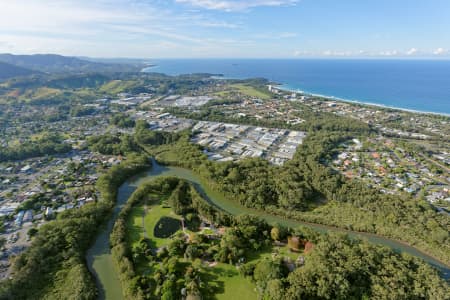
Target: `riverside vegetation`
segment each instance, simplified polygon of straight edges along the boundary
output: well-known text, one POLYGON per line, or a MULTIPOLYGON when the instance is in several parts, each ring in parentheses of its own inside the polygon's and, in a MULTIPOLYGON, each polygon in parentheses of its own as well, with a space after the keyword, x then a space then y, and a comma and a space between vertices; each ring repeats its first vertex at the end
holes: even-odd
MULTIPOLYGON (((340 226, 339 219, 354 215, 354 209, 341 210, 345 207, 373 207, 373 217, 367 225, 367 211, 360 212, 361 218, 344 225, 355 230, 378 232, 383 226, 378 219, 392 226, 386 235, 399 238, 400 232, 384 215, 393 213, 392 206, 405 208, 401 215, 394 215, 396 222, 412 225, 410 229, 403 229, 401 239, 408 241, 409 236, 420 237, 432 246, 438 243, 432 242, 436 237, 432 234, 425 236, 407 216, 410 212, 422 213, 413 222, 418 222, 429 209, 429 221, 442 231, 445 226, 425 203, 390 201, 372 192, 365 186, 346 181, 320 163, 327 150, 340 139, 331 135, 315 136, 308 139, 291 162, 282 167, 275 167, 260 159, 250 159, 235 163, 215 163, 208 161, 198 146, 189 143, 188 132, 175 133, 151 132, 139 121, 133 139, 136 147, 142 147, 155 155, 159 161, 191 168, 207 180, 212 187, 244 205, 293 218, 340 226), (320 213, 338 210, 340 217, 332 214, 324 215, 320 213), (323 198, 329 202, 322 205, 323 198)), ((385 248, 378 248, 359 241, 355 242, 344 237, 321 238, 310 233, 299 233, 315 242, 317 249, 330 252, 312 252, 314 264, 306 261, 305 266, 291 273, 279 272, 280 262, 269 263, 275 270, 269 285, 262 284, 254 273, 259 263, 255 261, 246 270, 245 275, 251 277, 261 294, 272 299, 282 292, 297 300, 304 296, 321 298, 338 297, 373 297, 394 292, 387 286, 395 286, 397 291, 404 291, 405 295, 424 299, 428 298, 443 299, 439 294, 433 295, 431 291, 448 291, 448 284, 438 277, 437 273, 418 259, 399 255, 385 248), (358 265, 370 266, 363 273, 362 269, 345 270, 330 255, 340 255, 342 261, 359 261, 358 265), (353 289, 354 276, 362 272, 366 277, 361 279, 360 288, 353 289), (404 280, 388 283, 383 281, 382 274, 404 280), (340 288, 323 289, 336 280, 344 285, 340 288), (324 286, 316 286, 312 280, 324 275, 324 286), (294 286, 303 286, 302 294, 295 294, 294 286), (341 252, 331 245, 341 245, 348 253, 341 252), (320 275, 313 272, 319 265, 323 265, 320 275), (372 286, 372 280, 380 275, 377 285, 372 286), (334 274, 337 270, 343 271, 331 279, 328 274, 334 274), (409 286, 420 286, 417 290, 409 291, 409 286), (408 272, 424 275, 416 278, 408 272)), ((96 229, 106 219, 115 201, 117 189, 124 180, 149 166, 146 155, 136 156, 127 152, 128 159, 120 165, 114 167, 98 180, 97 187, 101 193, 101 201, 78 210, 65 212, 55 221, 40 228, 31 247, 15 261, 15 277, 2 284, 1 298, 17 299, 33 297, 53 299, 68 298, 93 299, 97 296, 92 276, 87 270, 84 260, 85 253, 96 233, 96 229)), ((134 297, 161 296, 167 293, 171 294, 185 286, 186 281, 164 284, 166 276, 184 276, 187 271, 193 274, 202 272, 189 263, 180 269, 176 267, 174 273, 162 273, 158 284, 135 273, 133 257, 123 237, 124 224, 118 221, 111 237, 114 257, 119 258, 119 270, 126 295, 134 297)), ((182 188, 177 185, 178 197, 172 197, 172 206, 180 205, 182 214, 185 209, 225 226, 240 226, 234 217, 218 211, 201 200, 192 200, 202 198, 191 188, 181 193, 182 188)), ((234 263, 250 249, 261 249, 269 245, 270 234, 252 237, 250 232, 250 236, 240 235, 241 241, 236 244, 225 242, 226 246, 221 260, 216 252, 211 256, 221 261, 234 263)), ((258 233, 271 231, 266 222, 251 217, 244 227, 255 227, 258 233)), ((194 283, 187 291, 193 294, 206 293, 200 277, 193 276, 194 283)), ((178 242, 180 248, 175 252, 183 257, 188 245, 178 242)), ((131 207, 140 197, 135 194, 127 206, 131 207)), ((160 193, 172 191, 173 186, 158 189, 160 193)), ((100 139, 92 144, 108 143, 107 139, 100 139)), ((437 248, 428 247, 436 255, 440 253, 437 248)), ((442 234, 444 245, 449 241, 442 234)), ((140 246, 152 245, 145 241, 140 246)), ((176 265, 179 257, 171 260, 176 265)), ((443 251, 441 257, 448 258, 443 251)), ((126 216, 126 208, 121 219, 126 216)))
MULTIPOLYGON (((151 150, 160 162, 190 168, 200 175, 214 189, 223 193, 228 197, 248 207, 265 210, 270 213, 305 221, 344 228, 351 230, 374 233, 409 243, 449 264, 450 256, 449 219, 443 214, 437 214, 432 206, 425 201, 412 198, 409 194, 393 195, 382 194, 357 180, 349 180, 322 163, 330 158, 335 146, 349 138, 331 131, 323 131, 308 136, 292 160, 281 167, 273 166, 263 159, 247 159, 237 162, 218 163, 209 161, 199 146, 189 143, 189 137, 184 135, 175 143, 155 147, 151 150)), ((154 133, 138 133, 135 134, 137 139, 145 139, 143 135, 154 136, 154 133)))
MULTIPOLYGON (((233 216, 221 211, 206 201, 189 182, 173 177, 162 177, 142 185, 133 193, 115 225, 111 237, 113 258, 118 267, 126 299, 178 299, 183 295, 188 299, 214 299, 224 294, 228 297, 243 297, 247 299, 398 299, 445 299, 448 287, 445 281, 439 278, 437 272, 419 259, 396 253, 387 248, 373 245, 341 234, 320 234, 307 228, 288 229, 278 225, 272 226, 255 216, 247 215, 233 216), (163 243, 156 243, 160 238, 136 235, 129 220, 134 209, 145 204, 151 210, 158 206, 171 207, 174 213, 185 220, 187 229, 176 231, 163 243), (206 220, 223 229, 220 234, 210 229, 199 231, 200 220, 206 220), (229 269, 229 275, 221 278, 213 276, 215 267, 222 271, 225 265, 237 266, 229 269), (246 290, 247 294, 236 294, 232 291, 246 290), (238 285, 232 280, 239 277, 238 285)), ((154 230, 154 236, 159 231, 158 222, 153 227, 140 230, 154 230)), ((170 217, 162 215, 160 220, 170 217)))

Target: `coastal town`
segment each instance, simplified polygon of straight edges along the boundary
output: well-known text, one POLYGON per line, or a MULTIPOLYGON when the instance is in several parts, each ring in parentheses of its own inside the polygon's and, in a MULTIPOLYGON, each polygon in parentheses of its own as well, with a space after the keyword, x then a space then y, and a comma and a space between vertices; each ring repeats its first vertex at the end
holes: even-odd
MULTIPOLYGON (((71 151, 64 154, 56 154, 16 161, 0 162, 0 216, 3 221, 0 275, 3 279, 9 275, 10 258, 19 254, 29 246, 33 235, 40 226, 66 210, 76 209, 99 198, 94 185, 100 173, 123 160, 120 155, 104 155, 91 151, 88 147, 89 137, 107 134, 133 134, 133 129, 123 128, 110 124, 107 119, 113 114, 120 112, 135 120, 145 120, 152 131, 178 132, 187 130, 191 131, 191 142, 202 146, 209 159, 217 162, 236 161, 248 158, 262 158, 277 166, 281 166, 291 159, 308 135, 309 121, 313 113, 328 113, 353 118, 369 124, 379 132, 369 137, 355 136, 335 149, 333 157, 326 163, 349 179, 358 178, 382 192, 390 194, 409 193, 430 202, 443 213, 448 213, 450 206, 450 154, 446 152, 448 148, 435 142, 440 139, 448 144, 449 120, 444 118, 393 110, 386 111, 377 107, 352 104, 285 91, 268 84, 263 90, 241 85, 229 85, 223 79, 213 84, 185 96, 178 94, 138 93, 121 92, 114 97, 109 96, 85 102, 80 109, 90 111, 87 115, 73 116, 69 119, 48 123, 45 130, 64 133, 63 144, 70 145, 71 151), (186 117, 198 113, 205 107, 219 111, 224 121, 202 120, 186 117), (431 151, 422 153, 410 151, 404 140, 413 145, 423 145, 431 151), (263 120, 279 126, 248 125, 249 119, 251 124, 263 120), (399 119, 406 120, 401 128, 397 126, 388 127, 399 119), (180 114, 180 109, 186 113, 180 114)), ((4 128, 0 142, 4 147, 23 142, 23 137, 35 135, 38 123, 30 122, 4 128)), ((36 113, 28 110, 15 110, 17 116, 36 113)))
POLYGON ((5 0, 1 2, 0 61, 0 300, 433 300, 450 300, 450 34, 450 1, 391 0, 381 1, 252 0, 78 0, 5 0))

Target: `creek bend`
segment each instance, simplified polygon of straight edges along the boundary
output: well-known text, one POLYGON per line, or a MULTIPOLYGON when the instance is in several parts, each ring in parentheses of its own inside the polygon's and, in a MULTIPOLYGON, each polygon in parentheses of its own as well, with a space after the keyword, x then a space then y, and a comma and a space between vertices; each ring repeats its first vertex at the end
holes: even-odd
POLYGON ((102 228, 93 245, 89 250, 87 254, 87 261, 89 270, 93 273, 96 279, 99 292, 99 299, 118 300, 123 300, 121 284, 111 256, 109 237, 115 222, 121 210, 131 195, 140 185, 149 180, 164 176, 175 176, 191 182, 207 201, 218 208, 234 215, 245 214, 243 213, 257 215, 270 223, 277 223, 289 227, 306 226, 321 232, 332 231, 345 233, 352 237, 357 237, 366 239, 372 243, 387 246, 397 251, 407 253, 414 256, 419 257, 442 271, 444 279, 450 278, 450 267, 415 248, 399 241, 387 238, 374 234, 358 232, 343 229, 324 225, 299 221, 269 214, 263 211, 247 208, 235 202, 226 199, 222 194, 209 188, 198 176, 188 169, 177 167, 159 165, 155 160, 153 160, 151 169, 140 173, 129 179, 119 188, 117 196, 117 201, 110 219, 104 228, 102 228))

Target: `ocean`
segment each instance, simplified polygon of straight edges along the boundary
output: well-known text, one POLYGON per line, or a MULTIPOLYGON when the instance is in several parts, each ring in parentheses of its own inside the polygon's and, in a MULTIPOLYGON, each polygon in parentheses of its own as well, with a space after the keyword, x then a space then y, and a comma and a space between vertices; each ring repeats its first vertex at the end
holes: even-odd
POLYGON ((450 60, 385 60, 375 59, 369 60, 349 59, 225 59, 160 59, 150 61, 156 66, 146 69, 147 72, 156 72, 171 75, 198 73, 220 74, 227 78, 243 79, 248 78, 266 78, 280 84, 285 88, 339 99, 425 112, 431 112, 450 115, 450 60))

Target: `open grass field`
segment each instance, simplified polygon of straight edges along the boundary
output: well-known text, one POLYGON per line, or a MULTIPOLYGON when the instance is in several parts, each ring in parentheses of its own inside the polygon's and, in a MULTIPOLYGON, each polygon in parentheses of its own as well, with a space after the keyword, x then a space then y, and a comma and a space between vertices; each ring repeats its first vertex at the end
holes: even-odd
POLYGON ((236 299, 249 300, 257 300, 257 294, 255 290, 255 285, 247 278, 241 276, 235 266, 227 264, 220 263, 215 266, 206 268, 206 273, 208 280, 208 285, 212 286, 216 290, 215 299, 220 300, 236 299))
POLYGON ((170 151, 160 152, 162 153, 158 154, 157 159, 162 160, 160 161, 171 162, 176 162, 178 158, 177 152, 176 154, 175 152, 168 150, 170 151))
POLYGON ((226 98, 229 96, 230 96, 230 91, 221 91, 213 93, 215 96, 226 98))
MULTIPOLYGON (((157 235, 161 236, 168 233, 169 231, 173 233, 178 230, 175 228, 181 229, 181 225, 176 227, 173 221, 168 223, 163 220, 163 225, 161 228, 157 228, 157 224, 162 219, 180 220, 180 217, 172 212, 171 208, 167 208, 160 205, 147 206, 147 213, 144 218, 144 205, 140 205, 133 208, 127 220, 127 242, 132 248, 143 237, 145 237, 145 232, 150 240, 151 239, 154 244, 153 246, 157 248, 167 245, 169 241, 169 239, 162 237, 155 237, 155 228, 157 233, 162 233, 157 235)), ((169 234, 170 237, 173 234, 169 234)))
POLYGON ((171 208, 167 208, 160 205, 156 205, 154 206, 149 206, 147 213, 144 220, 145 227, 146 233, 147 231, 148 238, 152 240, 157 248, 167 245, 169 243, 169 239, 156 237, 154 234, 155 228, 160 219, 164 217, 168 217, 180 220, 180 217, 173 213, 171 208))
POLYGON ((237 90, 241 93, 251 97, 254 97, 259 98, 263 100, 268 100, 272 97, 271 96, 268 92, 264 92, 257 89, 251 86, 246 85, 242 84, 234 84, 230 86, 230 87, 237 90))
POLYGON ((23 97, 30 101, 33 100, 38 100, 61 95, 63 93, 61 90, 52 88, 42 87, 34 90, 30 89, 23 95, 23 97))
POLYGON ((144 210, 143 206, 138 206, 133 208, 127 220, 127 233, 126 237, 127 245, 130 245, 131 248, 136 244, 138 243, 139 239, 143 237, 144 233, 142 225, 142 219, 144 211, 144 210))
POLYGON ((111 94, 115 94, 120 93, 135 86, 137 82, 122 80, 114 80, 107 83, 100 87, 100 92, 110 93, 111 94))
POLYGON ((222 98, 226 98, 230 97, 233 93, 234 92, 238 92, 247 96, 252 97, 259 98, 263 100, 267 100, 271 99, 271 97, 270 93, 256 88, 249 85, 241 84, 232 84, 228 86, 226 90, 215 92, 214 95, 222 98))

